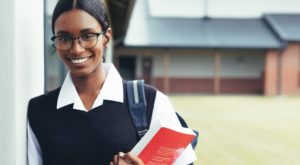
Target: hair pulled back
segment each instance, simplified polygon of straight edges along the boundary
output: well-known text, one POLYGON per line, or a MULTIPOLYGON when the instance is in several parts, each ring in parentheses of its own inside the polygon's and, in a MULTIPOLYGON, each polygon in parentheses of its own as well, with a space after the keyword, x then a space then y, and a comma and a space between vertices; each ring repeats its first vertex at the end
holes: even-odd
POLYGON ((109 27, 109 20, 107 11, 105 6, 102 0, 59 0, 56 5, 53 12, 52 19, 52 31, 54 35, 55 33, 55 28, 54 30, 55 23, 57 19, 61 14, 65 12, 70 11, 73 9, 80 9, 85 11, 95 18, 100 24, 102 28, 103 32, 107 32, 106 31, 109 27))

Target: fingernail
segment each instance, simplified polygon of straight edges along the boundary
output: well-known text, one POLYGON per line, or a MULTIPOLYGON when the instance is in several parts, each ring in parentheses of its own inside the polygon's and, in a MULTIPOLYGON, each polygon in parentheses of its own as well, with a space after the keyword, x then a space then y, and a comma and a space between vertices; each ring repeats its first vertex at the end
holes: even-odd
POLYGON ((119 151, 118 156, 124 158, 125 157, 125 153, 121 152, 120 153, 119 151))

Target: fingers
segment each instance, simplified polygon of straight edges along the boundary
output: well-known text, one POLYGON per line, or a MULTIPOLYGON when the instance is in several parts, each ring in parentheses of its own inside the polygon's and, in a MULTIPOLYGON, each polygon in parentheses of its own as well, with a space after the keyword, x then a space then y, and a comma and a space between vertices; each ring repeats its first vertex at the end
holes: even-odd
POLYGON ((113 159, 110 163, 109 165, 132 165, 132 164, 127 158, 126 160, 126 155, 123 153, 121 152, 116 155, 114 155, 113 159))
POLYGON ((120 152, 118 154, 113 157, 113 161, 109 163, 111 164, 108 165, 144 165, 143 161, 139 158, 136 156, 131 155, 133 154, 120 152))
POLYGON ((119 165, 119 160, 118 155, 114 155, 113 160, 108 164, 111 165, 119 165))
POLYGON ((143 161, 139 158, 136 156, 134 156, 130 153, 126 153, 128 154, 124 154, 126 155, 126 159, 130 161, 130 163, 131 161, 133 165, 144 165, 143 161))
POLYGON ((119 152, 118 155, 120 158, 124 158, 125 160, 126 156, 125 153, 121 152, 119 152))
POLYGON ((119 163, 119 156, 118 155, 114 155, 113 159, 113 163, 116 165, 119 163))
POLYGON ((118 165, 132 165, 133 163, 127 158, 127 154, 123 153, 124 152, 119 152, 118 155, 119 160, 118 161, 118 165))

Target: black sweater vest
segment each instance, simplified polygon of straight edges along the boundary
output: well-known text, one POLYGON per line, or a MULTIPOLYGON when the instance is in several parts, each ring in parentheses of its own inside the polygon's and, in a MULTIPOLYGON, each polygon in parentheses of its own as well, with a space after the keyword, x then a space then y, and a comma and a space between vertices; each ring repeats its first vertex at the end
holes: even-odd
MULTIPOLYGON (((30 100, 28 110, 28 116, 30 125, 37 138, 41 148, 43 161, 43 165, 108 165, 110 161, 112 161, 114 155, 121 151, 124 152, 129 152, 139 140, 138 136, 128 109, 126 86, 124 86, 124 103, 104 100, 103 105, 95 108, 88 112, 76 110, 73 109, 73 103, 58 110, 56 108, 57 100, 60 89, 55 90, 46 94, 37 97, 30 100)), ((145 85, 145 91, 147 102, 147 115, 148 127, 150 124, 153 107, 156 95, 156 90, 149 86, 145 85)))

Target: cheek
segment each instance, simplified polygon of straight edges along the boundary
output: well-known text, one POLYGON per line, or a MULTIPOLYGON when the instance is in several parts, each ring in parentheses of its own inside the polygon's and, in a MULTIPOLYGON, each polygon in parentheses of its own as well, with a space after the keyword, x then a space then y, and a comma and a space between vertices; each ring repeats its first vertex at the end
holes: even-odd
POLYGON ((68 60, 66 59, 67 53, 66 52, 58 51, 59 50, 56 51, 58 58, 60 58, 61 63, 62 61, 67 67, 68 63, 68 60))
POLYGON ((59 57, 63 60, 64 60, 65 53, 61 51, 57 50, 56 52, 59 57))
POLYGON ((96 54, 96 58, 100 61, 102 61, 103 54, 103 50, 99 48, 100 49, 97 49, 93 52, 96 54))
POLYGON ((104 53, 104 48, 102 43, 98 43, 97 45, 93 50, 94 53, 98 56, 102 57, 104 53))
POLYGON ((106 39, 103 37, 102 37, 98 39, 98 41, 97 45, 101 50, 107 46, 106 39))

